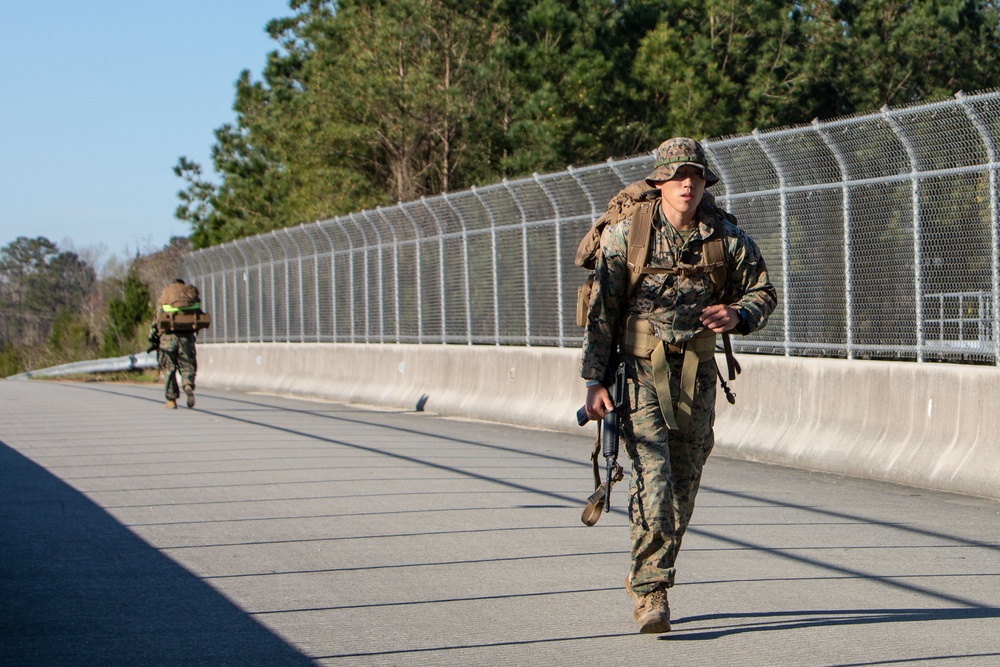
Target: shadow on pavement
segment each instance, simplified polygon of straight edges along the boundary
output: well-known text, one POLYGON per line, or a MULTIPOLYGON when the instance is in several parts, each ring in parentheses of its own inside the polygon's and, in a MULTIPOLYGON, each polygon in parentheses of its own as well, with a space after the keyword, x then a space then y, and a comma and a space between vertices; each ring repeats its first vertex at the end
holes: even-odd
POLYGON ((713 640, 732 635, 768 631, 851 625, 883 624, 910 622, 956 621, 1000 618, 1000 608, 888 608, 884 609, 824 609, 750 613, 716 614, 693 616, 672 621, 672 625, 682 632, 674 632, 669 635, 663 635, 659 638, 674 641, 713 640), (713 627, 687 628, 688 623, 702 624, 711 623, 722 623, 713 627))
POLYGON ((261 665, 289 667, 315 664, 190 572, 157 551, 76 490, 0 442, 0 665, 27 667, 57 665, 261 665))

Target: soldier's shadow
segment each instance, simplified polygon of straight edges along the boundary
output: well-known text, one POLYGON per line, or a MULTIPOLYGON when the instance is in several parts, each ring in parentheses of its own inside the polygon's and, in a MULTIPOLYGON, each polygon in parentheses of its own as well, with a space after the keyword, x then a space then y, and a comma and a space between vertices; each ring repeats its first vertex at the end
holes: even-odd
POLYGON ((685 617, 672 621, 673 633, 661 636, 661 640, 682 641, 712 640, 739 634, 826 627, 863 625, 889 623, 968 620, 1000 618, 1000 608, 986 607, 959 607, 955 608, 866 609, 835 609, 709 614, 685 617))

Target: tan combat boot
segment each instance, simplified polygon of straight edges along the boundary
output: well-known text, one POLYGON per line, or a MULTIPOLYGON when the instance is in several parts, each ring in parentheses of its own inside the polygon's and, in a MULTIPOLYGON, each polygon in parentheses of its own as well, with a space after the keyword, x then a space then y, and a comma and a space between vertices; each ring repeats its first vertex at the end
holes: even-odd
POLYGON ((190 388, 185 388, 184 390, 186 394, 186 404, 188 408, 194 408, 195 404, 195 399, 194 390, 190 388))
POLYGON ((626 591, 636 604, 633 614, 638 626, 640 633, 665 633, 670 631, 669 609, 666 586, 660 585, 647 595, 639 595, 632 590, 631 583, 631 573, 628 574, 625 583, 626 591))
POLYGON ((175 409, 177 408, 176 401, 172 399, 170 399, 166 401, 165 405, 165 409, 175 409))

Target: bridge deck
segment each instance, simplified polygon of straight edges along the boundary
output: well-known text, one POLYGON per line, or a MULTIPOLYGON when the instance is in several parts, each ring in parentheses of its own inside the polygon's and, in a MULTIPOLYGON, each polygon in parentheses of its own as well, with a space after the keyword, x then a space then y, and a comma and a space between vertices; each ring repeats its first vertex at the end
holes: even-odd
POLYGON ((197 410, 164 411, 160 387, 116 384, 0 381, 0 665, 528 665, 921 665, 996 665, 999 661, 1000 503, 724 459, 711 459, 670 597, 675 629, 661 638, 637 635, 621 583, 628 563, 624 483, 615 489, 616 511, 588 529, 578 519, 591 482, 588 457, 591 437, 335 404, 208 390, 199 395, 197 410))

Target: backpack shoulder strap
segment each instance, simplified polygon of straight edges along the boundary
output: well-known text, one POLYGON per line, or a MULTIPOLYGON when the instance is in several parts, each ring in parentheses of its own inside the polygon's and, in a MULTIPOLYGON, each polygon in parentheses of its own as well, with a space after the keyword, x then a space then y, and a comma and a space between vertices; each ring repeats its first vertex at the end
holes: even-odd
POLYGON ((658 199, 639 202, 632 215, 627 242, 627 265, 630 271, 628 293, 630 296, 637 286, 643 275, 642 270, 648 262, 650 251, 650 246, 653 212, 658 199))
POLYGON ((702 261, 710 270, 710 277, 713 286, 713 290, 717 297, 721 297, 723 291, 725 287, 728 276, 724 242, 722 238, 716 238, 703 243, 702 261))

